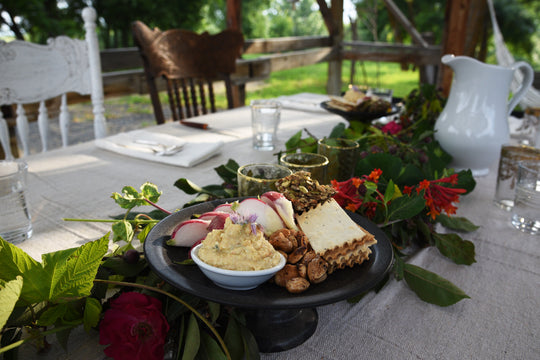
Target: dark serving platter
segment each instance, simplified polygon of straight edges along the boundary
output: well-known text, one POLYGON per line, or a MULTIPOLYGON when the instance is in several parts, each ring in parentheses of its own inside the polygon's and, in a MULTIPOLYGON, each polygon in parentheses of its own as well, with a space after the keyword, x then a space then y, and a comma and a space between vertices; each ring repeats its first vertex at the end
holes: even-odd
POLYGON ((347 213, 353 220, 374 235, 378 242, 371 247, 372 251, 369 260, 358 266, 337 271, 332 274, 322 283, 311 285, 307 291, 299 294, 290 294, 284 289, 272 283, 268 282, 252 290, 241 291, 224 289, 216 285, 203 274, 196 265, 184 265, 178 264, 188 258, 189 248, 183 247, 168 246, 165 242, 169 239, 174 227, 182 221, 191 218, 193 214, 200 214, 213 209, 218 205, 227 202, 232 202, 237 199, 225 199, 195 205, 172 214, 158 223, 149 233, 144 244, 145 256, 152 269, 161 277, 172 285, 181 290, 208 300, 223 304, 249 309, 297 309, 314 307, 335 302, 349 298, 369 290, 378 284, 385 276, 391 268, 393 260, 393 253, 391 245, 385 234, 374 224, 368 220, 354 213, 347 213))
POLYGON ((344 118, 348 121, 352 121, 369 122, 384 116, 390 116, 397 113, 401 110, 401 105, 396 103, 392 103, 392 110, 389 112, 372 112, 350 111, 345 111, 329 106, 329 101, 325 101, 320 104, 322 108, 332 113, 339 115, 344 118))

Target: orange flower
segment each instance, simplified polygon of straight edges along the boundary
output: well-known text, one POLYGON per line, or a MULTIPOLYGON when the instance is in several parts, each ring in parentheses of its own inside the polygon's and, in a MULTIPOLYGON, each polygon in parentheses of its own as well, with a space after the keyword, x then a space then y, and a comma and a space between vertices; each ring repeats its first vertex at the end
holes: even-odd
POLYGON ((367 180, 372 182, 377 183, 379 179, 382 174, 382 170, 380 169, 374 169, 369 175, 368 177, 367 175, 367 180))
POLYGON ((454 188, 440 185, 437 183, 447 183, 452 185, 456 185, 458 180, 457 174, 450 175, 452 176, 431 181, 425 180, 421 181, 416 189, 418 194, 424 189, 424 197, 426 205, 429 209, 428 214, 434 220, 443 210, 446 214, 451 215, 456 213, 457 207, 453 204, 459 202, 459 195, 465 193, 466 189, 454 188))

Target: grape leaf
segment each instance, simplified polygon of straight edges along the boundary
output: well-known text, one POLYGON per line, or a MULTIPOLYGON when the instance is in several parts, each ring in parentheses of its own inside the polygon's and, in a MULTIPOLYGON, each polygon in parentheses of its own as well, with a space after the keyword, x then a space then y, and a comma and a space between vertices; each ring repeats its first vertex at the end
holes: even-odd
POLYGON ((0 304, 3 304, 0 308, 0 329, 2 329, 7 322, 19 298, 23 285, 23 278, 20 276, 15 276, 17 277, 13 280, 5 282, 0 280, 0 304))
POLYGON ((92 328, 97 326, 99 322, 102 309, 101 303, 96 299, 91 297, 87 297, 84 310, 84 329, 88 332, 92 328))
POLYGON ((452 283, 436 274, 415 265, 405 263, 403 268, 405 280, 409 286, 422 300, 435 305, 444 306, 452 305, 465 298, 471 298, 460 289, 452 283))
POLYGON ((50 275, 46 273, 40 263, 35 260, 18 247, 7 242, 0 237, 0 279, 7 281, 13 280, 20 275, 25 279, 21 292, 20 301, 27 304, 39 303, 48 299, 50 279, 50 275))
POLYGON ((56 252, 43 255, 44 270, 51 276, 51 281, 47 284, 50 289, 48 298, 52 301, 60 301, 77 297, 88 296, 92 288, 94 279, 102 259, 108 250, 108 234, 103 237, 95 241, 84 244, 78 248, 56 252))

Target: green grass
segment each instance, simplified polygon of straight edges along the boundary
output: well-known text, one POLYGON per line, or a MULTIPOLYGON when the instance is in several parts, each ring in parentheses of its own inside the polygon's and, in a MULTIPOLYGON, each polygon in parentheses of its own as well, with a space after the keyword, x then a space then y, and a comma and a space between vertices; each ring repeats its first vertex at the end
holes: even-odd
MULTIPOLYGON (((326 94, 326 85, 328 73, 328 63, 320 63, 304 67, 280 71, 272 73, 269 78, 261 82, 248 84, 246 91, 246 104, 255 99, 264 99, 304 92, 326 94)), ((401 70, 400 64, 393 63, 357 62, 355 79, 352 84, 393 89, 394 97, 404 97, 412 90, 418 87, 419 76, 418 71, 409 70, 405 71, 401 70)), ((109 98, 105 100, 106 118, 111 119, 128 114, 154 114, 149 95, 132 94, 127 96, 109 98)), ((344 61, 342 71, 342 91, 346 90, 350 80, 350 61, 344 61)), ((226 98, 223 90, 216 89, 216 106, 221 109, 226 109, 226 98)), ((79 114, 74 121, 87 121, 93 118, 90 112, 87 116, 79 114)), ((160 96, 163 106, 168 106, 167 94, 163 91, 160 96)))
MULTIPOLYGON (((283 95, 289 95, 301 92, 308 92, 326 94, 326 84, 328 73, 328 63, 321 63, 304 67, 276 72, 272 73, 269 79, 267 79, 262 87, 247 91, 247 97, 246 102, 252 99, 259 98, 271 98, 283 95)), ((359 85, 365 85, 373 87, 380 87, 393 89, 394 96, 398 97, 402 97, 408 94, 413 89, 418 87, 418 82, 419 76, 418 71, 402 71, 399 64, 389 63, 383 63, 365 62, 364 65, 366 77, 363 76, 364 71, 361 64, 357 62, 355 80, 352 84, 359 85), (377 67, 379 67, 378 71, 379 75, 377 78, 377 67)), ((342 90, 345 91, 350 81, 350 61, 344 61, 342 71, 342 90)))

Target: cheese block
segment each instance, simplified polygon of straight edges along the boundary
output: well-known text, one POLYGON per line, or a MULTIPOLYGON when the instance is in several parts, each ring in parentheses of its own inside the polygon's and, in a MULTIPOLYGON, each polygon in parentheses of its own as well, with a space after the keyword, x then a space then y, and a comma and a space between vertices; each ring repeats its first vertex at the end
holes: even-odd
POLYGON ((360 264, 367 259, 371 253, 369 247, 377 242, 373 235, 352 220, 333 198, 321 203, 315 207, 299 215, 295 215, 298 225, 308 238, 311 246, 315 252, 326 260, 329 264, 328 273, 332 273, 334 270, 352 266, 356 264, 360 264))

